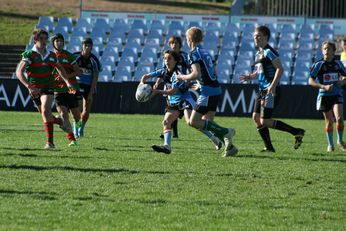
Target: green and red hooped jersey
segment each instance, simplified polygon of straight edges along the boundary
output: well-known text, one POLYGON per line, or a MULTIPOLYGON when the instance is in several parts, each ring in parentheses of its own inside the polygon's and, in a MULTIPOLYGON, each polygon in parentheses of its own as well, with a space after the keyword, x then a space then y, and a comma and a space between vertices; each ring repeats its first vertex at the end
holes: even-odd
MULTIPOLYGON (((71 53, 66 50, 64 50, 61 52, 56 54, 58 61, 64 68, 67 74, 73 72, 73 66, 76 62, 76 57, 71 53)), ((67 93, 69 90, 65 82, 62 78, 59 78, 59 75, 56 69, 53 72, 55 79, 55 86, 54 91, 60 93, 67 93)), ((79 85, 77 81, 76 77, 74 77, 69 79, 71 84, 73 85, 76 90, 79 90, 79 85)))
POLYGON ((54 77, 52 73, 56 66, 57 60, 55 53, 47 50, 47 54, 43 57, 37 50, 35 46, 33 49, 25 51, 22 55, 22 61, 28 63, 25 70, 27 75, 28 81, 32 86, 39 89, 54 88, 54 81, 55 83, 54 77))

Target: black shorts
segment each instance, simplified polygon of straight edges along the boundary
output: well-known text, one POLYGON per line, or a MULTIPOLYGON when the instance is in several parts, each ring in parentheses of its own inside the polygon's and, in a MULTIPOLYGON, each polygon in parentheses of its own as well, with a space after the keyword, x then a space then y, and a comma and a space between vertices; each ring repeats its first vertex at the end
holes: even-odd
POLYGON ((197 100, 196 105, 194 108, 195 111, 203 115, 207 114, 210 111, 216 111, 221 95, 210 96, 206 96, 200 95, 197 100))
POLYGON ((335 104, 343 104, 343 96, 339 95, 335 95, 333 96, 319 96, 317 97, 316 108, 319 111, 325 112, 330 111, 335 104))
POLYGON ((259 113, 261 118, 265 119, 269 119, 273 117, 272 116, 274 109, 278 106, 280 98, 280 89, 278 86, 276 89, 276 95, 274 96, 271 94, 267 94, 267 90, 263 90, 258 92, 256 95, 256 97, 254 107, 254 113, 259 113))
POLYGON ((38 96, 34 98, 31 95, 31 99, 33 100, 35 106, 37 107, 41 106, 42 102, 41 104, 40 96, 43 95, 53 95, 54 93, 54 89, 52 88, 43 88, 45 89, 40 89, 39 95, 38 96))
POLYGON ((55 101, 56 105, 60 106, 64 106, 70 109, 77 108, 79 106, 78 101, 76 95, 67 93, 59 93, 54 95, 55 99, 55 101))
POLYGON ((84 98, 86 100, 87 100, 91 89, 91 85, 83 84, 79 84, 80 88, 78 92, 76 93, 77 97, 78 100, 82 100, 84 98))
POLYGON ((167 102, 166 106, 165 113, 169 110, 172 110, 179 111, 179 119, 183 118, 184 114, 184 110, 187 109, 192 110, 193 106, 192 105, 189 101, 185 100, 176 105, 170 105, 168 101, 167 102))

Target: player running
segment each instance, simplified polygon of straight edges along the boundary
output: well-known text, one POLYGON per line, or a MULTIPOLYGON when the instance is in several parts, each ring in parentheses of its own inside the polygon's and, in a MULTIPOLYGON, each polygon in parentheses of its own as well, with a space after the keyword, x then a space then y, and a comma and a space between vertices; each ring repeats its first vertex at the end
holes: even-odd
MULTIPOLYGON (((172 123, 179 117, 185 116, 186 123, 189 123, 192 108, 194 107, 195 103, 188 89, 188 85, 183 81, 177 81, 176 76, 180 69, 178 68, 179 58, 180 60, 179 53, 172 50, 164 51, 164 62, 166 67, 150 73, 143 76, 140 83, 144 83, 146 79, 154 77, 160 77, 165 79, 169 78, 171 80, 165 82, 164 90, 153 89, 153 95, 160 94, 167 95, 167 103, 163 123, 164 145, 153 145, 152 147, 154 151, 170 154, 172 149, 171 147, 172 123)), ((221 149, 221 142, 214 135, 207 131, 201 131, 205 134, 208 134, 212 142, 213 142, 217 149, 221 149)))
POLYGON ((318 111, 322 111, 325 119, 325 130, 328 143, 327 152, 331 152, 334 151, 333 134, 333 130, 334 116, 335 116, 337 135, 337 144, 341 151, 346 152, 346 146, 343 140, 344 123, 343 108, 343 93, 340 87, 346 83, 345 77, 346 75, 346 69, 340 60, 335 60, 335 55, 336 47, 334 43, 325 40, 322 44, 323 59, 314 63, 311 69, 309 81, 309 85, 319 89, 316 106, 318 111))
POLYGON ((221 88, 218 81, 211 55, 200 45, 203 39, 203 33, 201 29, 197 27, 191 27, 186 32, 186 38, 191 51, 189 55, 189 63, 191 67, 191 73, 186 75, 180 73, 175 77, 179 80, 186 81, 198 80, 201 86, 200 94, 197 100, 197 103, 193 110, 190 118, 189 125, 200 130, 206 130, 212 133, 220 140, 224 142, 225 146, 224 157, 236 155, 238 151, 236 147, 232 143, 232 138, 235 134, 235 130, 231 128, 225 128, 220 126, 213 121, 216 111, 217 105, 220 99, 221 93, 221 88))
MULTIPOLYGON (((171 49, 172 50, 176 52, 180 55, 180 58, 178 64, 178 68, 182 71, 183 75, 187 73, 189 68, 188 65, 188 54, 180 49, 182 49, 182 40, 180 37, 176 36, 171 36, 168 41, 168 44, 171 49)), ((178 119, 172 123, 173 137, 174 138, 178 138, 178 119)), ((163 82, 167 83, 171 83, 170 81, 170 77, 165 79, 163 78, 158 77, 156 82, 153 88, 156 89, 158 88, 159 84, 163 82)), ((163 63, 163 68, 167 68, 164 62, 163 63)), ((164 138, 163 134, 161 134, 160 138, 164 138)))
POLYGON ((276 152, 272 144, 268 127, 279 130, 292 134, 295 138, 294 149, 298 149, 302 143, 303 135, 304 137, 305 130, 300 128, 295 128, 279 120, 272 119, 272 114, 275 108, 279 104, 280 92, 279 83, 283 70, 279 56, 279 55, 268 43, 270 36, 270 31, 268 27, 264 26, 260 26, 255 29, 254 36, 254 41, 255 45, 258 49, 255 59, 255 71, 248 75, 240 75, 240 81, 246 81, 257 78, 259 83, 259 91, 257 94, 252 117, 256 125, 258 131, 266 147, 261 151, 268 152, 276 152))
POLYGON ((46 49, 48 37, 48 33, 42 29, 35 29, 33 32, 33 36, 34 44, 33 48, 26 51, 22 54, 22 58, 16 71, 16 74, 21 83, 29 90, 29 94, 36 104, 40 113, 41 113, 46 134, 47 142, 44 148, 47 149, 53 149, 55 148, 53 140, 53 122, 62 126, 63 121, 53 116, 51 109, 54 98, 53 96, 54 92, 54 86, 55 82, 54 80, 53 71, 55 68, 61 77, 66 83, 67 87, 71 93, 76 93, 74 88, 68 79, 63 67, 58 61, 55 53, 46 49), (25 71, 27 78, 23 75, 25 71))
MULTIPOLYGON (((72 130, 72 127, 69 120, 69 110, 72 114, 74 119, 74 124, 79 124, 80 117, 80 113, 77 99, 76 94, 70 94, 65 82, 61 78, 58 72, 54 70, 55 83, 54 94, 56 105, 57 110, 60 115, 67 124, 67 132, 66 130, 68 140, 70 141, 69 146, 73 146, 77 145, 76 139, 72 130)), ((63 49, 64 45, 64 38, 62 34, 58 33, 51 38, 51 42, 59 62, 64 68, 71 83, 77 91, 79 90, 79 86, 75 77, 81 73, 77 64, 75 56, 66 50, 63 49)))
POLYGON ((79 101, 79 110, 81 113, 81 119, 80 128, 77 127, 78 123, 74 122, 74 133, 75 137, 82 137, 84 134, 84 129, 87 122, 88 121, 93 99, 93 96, 96 91, 96 86, 98 78, 99 73, 101 70, 101 65, 98 59, 95 55, 91 53, 93 45, 93 42, 91 38, 86 38, 82 43, 82 48, 81 52, 74 53, 76 56, 76 61, 81 71, 80 75, 77 76, 77 81, 80 87, 79 93, 77 97, 79 101))

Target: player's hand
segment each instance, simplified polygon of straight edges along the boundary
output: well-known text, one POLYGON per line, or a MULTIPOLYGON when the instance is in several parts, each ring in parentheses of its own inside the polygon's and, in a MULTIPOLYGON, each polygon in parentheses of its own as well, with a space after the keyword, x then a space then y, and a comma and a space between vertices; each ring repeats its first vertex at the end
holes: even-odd
POLYGON ((239 80, 242 82, 243 82, 247 81, 251 79, 250 76, 251 75, 245 75, 243 74, 239 76, 239 80))
POLYGON ((323 89, 326 91, 332 91, 333 89, 333 84, 329 84, 331 85, 323 85, 323 89))
POLYGON ((77 91, 73 85, 69 82, 66 83, 68 88, 68 93, 71 94, 75 94, 77 91))
POLYGON ((346 81, 346 79, 341 79, 343 80, 339 80, 336 85, 341 88, 341 87, 345 85, 346 81))
POLYGON ((270 85, 267 90, 267 93, 272 94, 274 97, 276 93, 276 87, 274 87, 271 85, 270 85))
POLYGON ((184 79, 184 75, 182 75, 182 73, 178 71, 177 70, 176 78, 178 81, 182 81, 186 80, 184 79))
POLYGON ((30 86, 28 87, 29 93, 30 94, 32 98, 36 98, 40 96, 40 93, 38 88, 35 88, 30 86))

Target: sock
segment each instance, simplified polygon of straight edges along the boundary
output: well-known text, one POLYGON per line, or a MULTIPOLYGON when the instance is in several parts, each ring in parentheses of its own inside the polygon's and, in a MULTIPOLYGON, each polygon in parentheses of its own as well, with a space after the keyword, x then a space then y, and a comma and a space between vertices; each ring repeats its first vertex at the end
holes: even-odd
POLYGON ((53 116, 53 122, 51 123, 55 124, 62 125, 63 122, 61 118, 57 118, 53 116))
POLYGON ((47 143, 49 143, 53 144, 53 123, 51 122, 44 122, 43 124, 45 128, 44 129, 46 133, 47 143))
POLYGON ((72 141, 76 141, 74 134, 71 132, 69 133, 66 134, 66 135, 68 139, 68 140, 72 141))
POLYGON ((213 132, 212 134, 211 132, 207 130, 201 130, 203 129, 199 130, 201 132, 206 135, 209 139, 213 136, 213 132))
POLYGON ((269 129, 266 127, 261 127, 257 128, 257 129, 264 143, 266 148, 269 149, 273 149, 273 145, 272 145, 270 136, 269 129))
POLYGON ((333 128, 331 127, 329 128, 325 128, 326 136, 327 136, 328 146, 330 146, 334 147, 333 140, 333 128))
POLYGON ((172 131, 171 129, 167 129, 165 130, 164 131, 164 145, 170 146, 169 147, 170 149, 171 145, 172 131))
POLYGON ((337 135, 337 143, 342 143, 343 141, 343 136, 344 126, 340 124, 337 123, 336 125, 337 135))
POLYGON ((206 120, 205 123, 203 130, 207 130, 213 133, 217 137, 221 140, 223 140, 223 137, 228 133, 228 129, 220 126, 214 122, 206 120))
POLYGON ((291 135, 295 135, 297 134, 299 130, 298 129, 291 126, 279 120, 274 120, 274 122, 273 129, 274 129, 287 132, 293 134, 291 135))
POLYGON ((80 123, 81 127, 80 125, 80 130, 84 130, 84 128, 88 120, 89 116, 84 114, 81 114, 81 118, 80 123))
POLYGON ((173 136, 178 137, 178 128, 177 127, 178 119, 176 119, 171 125, 171 126, 173 130, 173 136))

